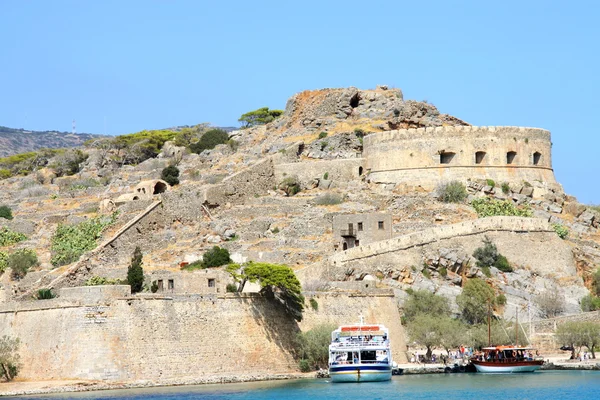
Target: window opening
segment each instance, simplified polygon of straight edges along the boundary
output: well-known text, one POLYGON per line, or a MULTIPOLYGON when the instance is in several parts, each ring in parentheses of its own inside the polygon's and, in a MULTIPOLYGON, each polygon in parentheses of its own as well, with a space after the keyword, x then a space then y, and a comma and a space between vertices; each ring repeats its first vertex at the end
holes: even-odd
POLYGON ((359 231, 363 231, 363 224, 362 222, 358 222, 357 225, 358 232, 359 231))
POLYGON ((513 151, 509 151, 508 153, 507 151, 507 164, 512 164, 514 161, 517 153, 513 151))
POLYGON ((475 160, 476 164, 481 164, 485 158, 486 152, 480 151, 479 151, 475 153, 475 160))
POLYGON ((168 290, 170 290, 170 291, 174 290, 174 281, 173 279, 169 279, 168 282, 168 290))
POLYGON ((383 230, 384 228, 384 221, 378 221, 378 228, 379 230, 383 230))
POLYGON ((541 153, 537 152, 534 152, 533 155, 533 165, 538 165, 541 159, 541 153))
POLYGON ((215 287, 215 279, 208 279, 208 287, 215 287))
POLYGON ((455 155, 455 153, 451 152, 441 152, 440 155, 440 164, 450 164, 455 155))

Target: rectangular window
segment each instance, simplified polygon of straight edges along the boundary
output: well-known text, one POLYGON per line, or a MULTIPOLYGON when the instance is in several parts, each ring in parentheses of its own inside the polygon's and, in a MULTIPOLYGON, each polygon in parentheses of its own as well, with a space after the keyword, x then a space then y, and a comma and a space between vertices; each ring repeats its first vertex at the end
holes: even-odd
POLYGON ((384 228, 384 221, 378 221, 378 228, 379 230, 383 230, 384 228))
POLYGON ((359 240, 355 240, 355 247, 358 247, 360 245, 360 241, 359 240))
POLYGON ((358 232, 359 231, 363 231, 363 224, 362 222, 358 222, 357 225, 358 232))
POLYGON ((208 279, 208 287, 215 287, 215 279, 208 279))
POLYGON ((162 291, 161 292, 164 290, 163 281, 164 280, 158 280, 157 283, 158 287, 158 291, 162 291))
POLYGON ((168 289, 169 291, 173 291, 174 289, 174 281, 173 279, 169 279, 168 282, 168 289))

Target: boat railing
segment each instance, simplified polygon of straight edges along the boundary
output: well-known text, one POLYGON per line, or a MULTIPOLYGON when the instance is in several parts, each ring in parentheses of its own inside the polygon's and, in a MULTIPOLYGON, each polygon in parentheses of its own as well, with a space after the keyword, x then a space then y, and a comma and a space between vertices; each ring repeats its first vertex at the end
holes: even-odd
POLYGON ((371 340, 367 341, 363 340, 353 340, 349 341, 331 342, 332 347, 341 348, 369 347, 389 347, 389 340, 381 341, 371 340))
POLYGON ((361 360, 360 362, 346 361, 334 361, 329 364, 331 365, 339 365, 368 364, 389 364, 389 362, 386 358, 386 360, 361 360))

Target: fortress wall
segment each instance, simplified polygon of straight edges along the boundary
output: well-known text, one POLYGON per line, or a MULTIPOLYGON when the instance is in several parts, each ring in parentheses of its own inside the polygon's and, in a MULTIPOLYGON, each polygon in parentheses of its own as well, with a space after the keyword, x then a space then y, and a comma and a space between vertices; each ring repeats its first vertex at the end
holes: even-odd
POLYGON ((36 380, 57 379, 93 379, 114 381, 131 380, 164 380, 188 377, 203 377, 217 374, 228 375, 274 373, 283 373, 295 370, 296 364, 290 354, 290 340, 299 332, 296 322, 283 315, 280 310, 264 299, 251 296, 179 297, 174 300, 166 297, 151 299, 114 299, 112 303, 75 306, 56 306, 52 308, 42 308, 44 301, 36 301, 40 305, 16 303, 13 308, 0 311, 0 335, 18 336, 21 341, 21 360, 23 365, 20 378, 36 380))
POLYGON ((108 290, 103 301, 97 302, 86 302, 99 299, 97 295, 86 292, 85 288, 71 288, 82 293, 82 298, 76 304, 61 298, 43 301, 32 301, 4 304, 0 310, 0 335, 19 336, 22 367, 20 378, 34 380, 65 379, 84 379, 118 381, 151 381, 224 375, 288 373, 296 370, 297 364, 291 354, 292 341, 300 330, 307 330, 319 324, 329 322, 337 325, 357 322, 359 315, 365 316, 365 321, 383 323, 390 329, 395 361, 405 362, 405 342, 396 301, 392 294, 361 296, 319 293, 315 295, 319 305, 318 312, 307 307, 304 321, 299 325, 265 299, 254 295, 158 296, 143 298, 135 297, 106 299, 118 294, 112 288, 104 286, 99 291, 108 290))
POLYGON ((399 311, 397 301, 393 294, 371 295, 352 295, 322 292, 314 292, 306 296, 307 300, 314 297, 318 304, 317 312, 308 306, 305 311, 304 318, 300 325, 302 330, 306 331, 319 324, 328 323, 335 325, 358 323, 362 314, 366 323, 378 323, 383 324, 389 329, 393 360, 399 363, 406 363, 406 348, 404 328, 401 324, 401 315, 399 311))
MULTIPOLYGON (((555 332, 559 326, 566 322, 584 322, 582 321, 600 322, 600 311, 594 311, 571 315, 567 315, 543 320, 532 321, 531 324, 526 321, 522 322, 522 327, 527 334, 531 333, 530 339, 534 347, 535 347, 543 352, 550 352, 555 353, 561 346, 567 343, 560 343, 555 336, 555 332)), ((566 356, 569 353, 565 352, 566 356)))
POLYGON ((452 180, 481 179, 490 178, 500 182, 527 181, 539 180, 551 183, 556 183, 552 169, 550 132, 538 128, 454 126, 398 130, 371 134, 364 138, 365 169, 370 170, 370 179, 375 182, 388 183, 404 183, 432 189, 440 182, 452 180), (440 153, 454 153, 451 159, 442 164, 440 153), (507 152, 517 152, 511 164, 507 163, 507 152), (479 164, 476 160, 476 152, 486 152, 479 164), (534 162, 534 155, 537 151, 541 156, 534 162))
POLYGON ((296 176, 303 187, 307 187, 314 179, 324 179, 324 174, 328 174, 328 180, 340 182, 344 182, 360 178, 359 168, 363 166, 364 159, 360 158, 354 159, 348 159, 332 160, 292 163, 275 165, 274 170, 276 182, 280 182, 287 177, 296 176))

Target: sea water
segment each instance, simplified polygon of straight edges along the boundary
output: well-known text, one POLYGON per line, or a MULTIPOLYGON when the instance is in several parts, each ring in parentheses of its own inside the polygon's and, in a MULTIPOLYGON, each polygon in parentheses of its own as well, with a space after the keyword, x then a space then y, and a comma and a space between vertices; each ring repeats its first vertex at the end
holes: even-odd
POLYGON ((355 383, 331 383, 325 379, 311 379, 301 380, 212 385, 104 391, 28 397, 38 399, 70 399, 135 400, 139 399, 166 400, 181 400, 204 399, 210 400, 241 399, 247 400, 288 399, 316 400, 325 399, 359 399, 363 400, 392 399, 458 399, 462 400, 477 399, 589 399, 600 398, 600 371, 539 371, 534 373, 516 374, 441 374, 394 376, 391 382, 355 383))

